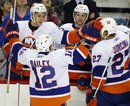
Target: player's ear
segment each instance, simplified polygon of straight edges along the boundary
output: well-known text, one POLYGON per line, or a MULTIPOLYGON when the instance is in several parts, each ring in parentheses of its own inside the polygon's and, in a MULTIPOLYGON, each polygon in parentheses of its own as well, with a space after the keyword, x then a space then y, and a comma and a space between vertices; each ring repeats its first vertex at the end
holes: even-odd
POLYGON ((44 22, 47 22, 47 14, 44 19, 44 22))
POLYGON ((33 14, 32 19, 33 20, 35 20, 35 16, 33 14))

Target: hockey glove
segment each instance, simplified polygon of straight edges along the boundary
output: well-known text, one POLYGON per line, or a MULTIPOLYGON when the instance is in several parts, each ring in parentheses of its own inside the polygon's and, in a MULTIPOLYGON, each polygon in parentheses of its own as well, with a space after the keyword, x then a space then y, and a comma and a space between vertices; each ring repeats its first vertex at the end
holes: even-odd
POLYGON ((6 37, 9 41, 9 39, 17 37, 18 39, 19 35, 19 31, 18 24, 16 23, 13 24, 12 20, 10 19, 7 23, 7 24, 5 28, 6 33, 6 37))
POLYGON ((92 97, 94 96, 96 90, 93 90, 91 86, 90 85, 87 89, 86 98, 86 102, 87 106, 97 106, 97 99, 92 97))
POLYGON ((77 83, 77 88, 81 91, 87 90, 86 89, 90 83, 91 78, 90 78, 86 75, 80 75, 78 80, 77 83))
POLYGON ((103 27, 103 25, 101 23, 100 21, 99 23, 100 19, 97 19, 87 24, 85 24, 81 29, 80 27, 79 34, 79 35, 84 36, 86 38, 86 42, 89 44, 93 44, 97 43, 100 39, 100 32, 103 27))

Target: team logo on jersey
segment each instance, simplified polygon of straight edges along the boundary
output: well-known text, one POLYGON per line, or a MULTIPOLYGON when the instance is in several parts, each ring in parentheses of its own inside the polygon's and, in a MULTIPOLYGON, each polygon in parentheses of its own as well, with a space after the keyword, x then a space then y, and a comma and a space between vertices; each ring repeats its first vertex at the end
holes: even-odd
POLYGON ((19 55, 21 55, 28 49, 24 48, 20 51, 19 55))
POLYGON ((35 48, 35 38, 31 37, 32 36, 29 36, 25 37, 22 41, 22 42, 24 46, 30 48, 28 47, 35 48))

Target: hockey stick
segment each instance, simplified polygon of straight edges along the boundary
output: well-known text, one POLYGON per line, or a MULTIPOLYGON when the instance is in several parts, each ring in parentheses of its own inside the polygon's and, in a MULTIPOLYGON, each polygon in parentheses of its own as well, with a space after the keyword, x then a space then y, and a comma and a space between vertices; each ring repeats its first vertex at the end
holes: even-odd
POLYGON ((9 60, 8 71, 7 84, 7 93, 9 93, 9 89, 10 81, 11 67, 11 55, 10 53, 9 60))
MULTIPOLYGON (((7 72, 8 74, 7 75, 9 76, 7 77, 7 88, 6 91, 7 93, 9 93, 9 84, 10 84, 10 73, 11 73, 11 70, 10 69, 11 66, 10 66, 10 61, 9 61, 8 69, 7 69, 8 71, 7 72)), ((13 8, 11 7, 11 9, 10 9, 10 19, 12 19, 13 18, 13 8)), ((10 57, 9 57, 10 58, 10 57)), ((9 59, 10 60, 10 59, 9 59)))
POLYGON ((8 65, 8 69, 6 70, 8 70, 8 74, 6 75, 8 75, 7 80, 7 88, 6 92, 9 93, 9 89, 10 81, 11 67, 11 53, 8 60, 9 61, 8 65))
POLYGON ((14 0, 14 3, 13 12, 12 19, 14 25, 15 22, 15 18, 16 6, 16 0, 14 0))
MULTIPOLYGON (((7 93, 9 93, 9 90, 10 80, 11 66, 11 52, 10 50, 9 60, 8 71, 7 84, 7 93)), ((16 0, 14 0, 14 7, 12 8, 11 6, 10 13, 10 19, 12 19, 14 24, 15 22, 15 18, 16 4, 16 0)))
POLYGON ((103 79, 104 74, 105 76, 105 72, 106 72, 109 65, 110 61, 112 57, 111 55, 108 60, 104 70, 102 74, 102 76, 98 85, 98 87, 97 87, 95 92, 93 98, 95 98, 100 87, 101 83, 103 79))
POLYGON ((10 19, 12 19, 13 15, 13 7, 11 5, 10 12, 10 19))

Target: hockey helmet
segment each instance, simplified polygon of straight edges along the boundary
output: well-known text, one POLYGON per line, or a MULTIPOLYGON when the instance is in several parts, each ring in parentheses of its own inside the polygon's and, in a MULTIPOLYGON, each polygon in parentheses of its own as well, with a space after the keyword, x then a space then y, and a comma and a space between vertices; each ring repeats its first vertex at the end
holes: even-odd
POLYGON ((82 4, 78 4, 74 9, 74 12, 77 12, 89 14, 89 10, 87 5, 82 4))
POLYGON ((116 32, 116 25, 117 27, 116 21, 112 18, 103 18, 100 22, 102 23, 103 27, 101 31, 101 36, 105 39, 109 37, 109 35, 117 33, 116 32))
POLYGON ((33 3, 33 4, 30 9, 31 19, 31 20, 35 21, 33 19, 35 13, 38 12, 47 13, 47 10, 45 6, 41 3, 33 3))
POLYGON ((43 35, 39 35, 36 39, 36 48, 38 51, 45 52, 49 52, 50 51, 50 47, 53 43, 52 37, 51 36, 42 34, 43 35))
MULTIPOLYGON (((78 4, 74 9, 73 14, 74 22, 75 20, 75 14, 76 12, 83 13, 87 14, 86 19, 85 21, 87 20, 90 12, 88 6, 83 4, 78 4)), ((84 23, 85 23, 85 22, 84 22, 84 23)))

